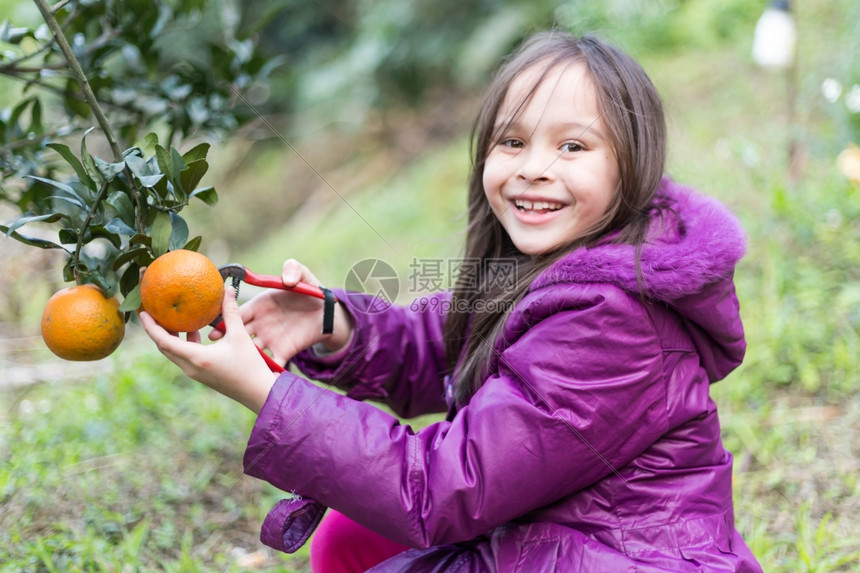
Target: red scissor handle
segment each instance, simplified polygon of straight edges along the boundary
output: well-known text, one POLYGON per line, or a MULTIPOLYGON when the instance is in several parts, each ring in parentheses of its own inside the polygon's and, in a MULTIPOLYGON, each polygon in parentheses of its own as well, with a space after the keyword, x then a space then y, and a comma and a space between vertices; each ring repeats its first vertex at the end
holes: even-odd
MULTIPOLYGON (((257 345, 257 350, 272 372, 280 373, 285 371, 284 366, 278 363, 267 354, 257 345)), ((222 332, 226 332, 226 327, 224 321, 222 320, 212 327, 222 332)))
POLYGON ((315 297, 321 299, 325 299, 325 292, 321 287, 312 285, 301 281, 293 286, 288 286, 284 284, 281 277, 272 275, 261 275, 251 271, 246 268, 244 271, 244 281, 248 284, 256 286, 286 290, 315 297))
MULTIPOLYGON (((333 328, 334 306, 337 300, 331 291, 320 286, 315 286, 301 281, 294 285, 288 286, 284 284, 281 277, 270 275, 261 275, 250 271, 242 265, 231 263, 218 268, 223 279, 231 278, 238 289, 239 280, 251 285, 267 288, 272 288, 294 292, 322 299, 324 299, 323 334, 330 334, 333 328)), ((272 371, 279 373, 285 370, 284 366, 277 363, 261 349, 257 347, 258 351, 272 371)), ((226 327, 220 315, 212 324, 213 328, 222 332, 226 332, 226 327)))

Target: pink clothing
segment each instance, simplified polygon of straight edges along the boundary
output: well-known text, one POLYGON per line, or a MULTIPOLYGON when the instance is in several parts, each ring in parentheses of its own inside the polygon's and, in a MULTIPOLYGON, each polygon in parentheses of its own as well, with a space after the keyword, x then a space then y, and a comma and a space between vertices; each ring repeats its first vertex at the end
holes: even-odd
POLYGON ((340 513, 330 509, 323 518, 318 528, 311 539, 310 554, 311 569, 313 573, 362 573, 385 560, 408 549, 408 547, 394 542, 362 526, 340 513))

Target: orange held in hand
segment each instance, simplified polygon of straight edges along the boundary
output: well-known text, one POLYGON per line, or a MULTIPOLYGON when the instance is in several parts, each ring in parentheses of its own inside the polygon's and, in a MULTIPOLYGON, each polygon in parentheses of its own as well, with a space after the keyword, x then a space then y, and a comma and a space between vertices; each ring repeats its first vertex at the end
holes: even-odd
POLYGON ((142 306, 163 328, 175 332, 191 332, 199 330, 215 319, 220 312, 224 294, 224 281, 215 265, 204 255, 188 250, 173 250, 159 257, 147 267, 142 278, 140 291, 142 306))
POLYGON ((125 331, 124 315, 118 310, 119 302, 115 297, 107 298, 97 286, 89 284, 64 288, 54 294, 47 303, 41 320, 41 331, 43 339, 50 350, 59 357, 67 360, 82 361, 99 360, 111 354, 119 345, 123 339, 125 331))

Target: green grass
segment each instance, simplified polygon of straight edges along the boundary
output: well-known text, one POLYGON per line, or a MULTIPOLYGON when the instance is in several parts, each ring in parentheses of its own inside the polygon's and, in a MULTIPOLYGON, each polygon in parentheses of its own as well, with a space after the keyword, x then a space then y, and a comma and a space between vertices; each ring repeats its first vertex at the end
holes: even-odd
MULTIPOLYGON (((124 343, 123 348, 82 379, 44 382, 0 393, 0 456, 4 461, 0 470, 0 571, 238 571, 239 554, 259 551, 258 525, 279 494, 270 487, 241 473, 241 452, 254 419, 248 411, 178 375, 179 371, 154 352, 137 331, 124 343)), ((292 558, 268 556, 266 571, 297 571, 306 566, 307 552, 292 558)), ((55 367, 59 376, 64 366, 39 347, 30 358, 55 367)))

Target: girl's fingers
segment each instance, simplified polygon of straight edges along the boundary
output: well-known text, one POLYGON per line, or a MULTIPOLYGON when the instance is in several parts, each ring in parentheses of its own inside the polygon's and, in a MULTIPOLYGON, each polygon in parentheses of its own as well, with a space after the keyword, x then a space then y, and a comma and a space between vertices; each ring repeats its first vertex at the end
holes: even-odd
POLYGON ((293 286, 300 281, 302 273, 302 265, 297 261, 293 259, 289 259, 284 262, 282 269, 282 280, 286 286, 293 286))
POLYGON ((201 342, 201 336, 199 331, 196 331, 192 332, 186 333, 186 339, 188 342, 199 343, 201 342))
POLYGON ((283 263, 282 272, 282 280, 286 286, 295 286, 299 281, 303 281, 315 285, 319 284, 318 279, 311 273, 309 269, 294 259, 289 259, 283 263))
POLYGON ((182 344, 183 342, 177 337, 173 335, 162 327, 146 312, 142 311, 139 316, 146 332, 155 343, 158 348, 162 353, 176 356, 178 348, 177 343, 182 344))
MULTIPOLYGON (((257 309, 256 297, 238 307, 239 314, 246 329, 250 332, 248 326, 255 320, 257 309)), ((217 341, 224 337, 225 333, 223 329, 213 329, 208 333, 208 338, 212 341, 217 341)), ((228 286, 225 290, 225 297, 230 293, 234 305, 239 305, 235 300, 234 288, 228 286)), ((224 324, 226 328, 227 324, 225 320, 224 324)), ((222 321, 224 317, 222 312, 222 321)), ((222 302, 222 310, 224 304, 222 302)))
POLYGON ((224 321, 225 329, 229 334, 234 329, 244 329, 244 324, 239 307, 235 299, 234 289, 231 287, 227 287, 224 293, 224 297, 222 307, 222 317, 224 321))
POLYGON ((156 342, 161 338, 162 334, 167 335, 166 331, 156 323, 149 313, 145 311, 140 311, 139 316, 143 326, 148 335, 156 342))
POLYGON ((284 365, 294 356, 295 356, 296 352, 289 354, 289 356, 283 353, 272 351, 272 358, 277 364, 284 365))

